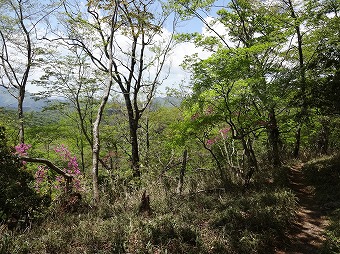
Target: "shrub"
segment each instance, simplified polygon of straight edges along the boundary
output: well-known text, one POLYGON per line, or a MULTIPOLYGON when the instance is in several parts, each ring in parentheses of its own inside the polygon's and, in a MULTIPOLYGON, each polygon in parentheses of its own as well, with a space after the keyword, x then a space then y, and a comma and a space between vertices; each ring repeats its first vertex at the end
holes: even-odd
POLYGON ((23 164, 19 161, 17 157, 13 155, 10 149, 7 145, 5 135, 5 129, 0 126, 0 205, 0 223, 7 223, 10 229, 14 228, 19 224, 23 227, 27 226, 29 222, 29 216, 32 216, 32 213, 39 211, 43 207, 49 205, 49 200, 47 196, 39 196, 31 186, 34 178, 29 172, 25 171, 23 164))
POLYGON ((223 232, 225 236, 240 253, 253 253, 251 250, 261 251, 271 246, 275 246, 278 237, 283 237, 286 232, 289 228, 292 221, 293 221, 296 207, 296 201, 293 194, 283 189, 279 189, 275 191, 266 191, 255 193, 245 196, 241 196, 236 199, 230 199, 221 206, 219 212, 215 214, 211 222, 211 226, 223 232))

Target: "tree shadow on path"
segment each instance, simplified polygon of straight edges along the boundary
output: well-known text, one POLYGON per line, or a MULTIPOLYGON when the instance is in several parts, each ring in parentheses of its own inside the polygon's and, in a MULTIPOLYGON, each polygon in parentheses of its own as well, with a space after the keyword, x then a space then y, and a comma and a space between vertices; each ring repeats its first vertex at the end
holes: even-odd
POLYGON ((290 244, 275 252, 279 254, 287 253, 292 254, 311 254, 318 253, 326 237, 324 236, 325 230, 329 223, 324 213, 318 204, 315 199, 315 188, 312 186, 307 184, 306 178, 303 170, 302 169, 304 164, 300 163, 291 167, 289 174, 290 187, 295 193, 298 199, 299 209, 297 212, 297 218, 292 230, 289 235, 290 244))

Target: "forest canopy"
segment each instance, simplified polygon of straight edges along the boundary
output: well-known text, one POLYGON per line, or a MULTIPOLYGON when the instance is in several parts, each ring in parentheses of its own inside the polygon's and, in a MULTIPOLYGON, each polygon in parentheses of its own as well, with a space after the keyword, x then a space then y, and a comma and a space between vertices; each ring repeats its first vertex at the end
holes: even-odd
MULTIPOLYGON (((256 238, 260 242, 242 249, 247 254, 251 248, 264 249, 275 242, 265 243, 266 234, 285 234, 294 216, 295 203, 293 194, 285 189, 285 167, 292 162, 336 154, 340 145, 340 22, 339 18, 340 4, 339 0, 279 0, 269 1, 255 0, 205 1, 111 0, 65 1, 51 0, 0 0, 0 85, 6 94, 12 96, 18 109, 0 108, 0 142, 1 188, 0 224, 7 225, 10 220, 23 221, 30 213, 39 222, 53 210, 72 214, 92 210, 104 217, 114 216, 106 210, 111 204, 114 209, 150 217, 154 212, 165 215, 174 207, 180 211, 179 199, 202 193, 225 193, 224 200, 207 195, 206 209, 221 210, 225 216, 234 222, 230 233, 237 230, 239 220, 255 219, 238 233, 247 239, 256 238), (272 219, 273 232, 268 233, 263 222, 248 205, 253 200, 251 195, 279 217, 268 215, 257 206, 260 215, 272 219), (34 95, 37 100, 49 101, 41 111, 25 111, 25 102, 31 87, 40 88, 34 95), (286 209, 286 217, 267 203, 268 199, 275 200, 280 208, 285 201, 292 205, 292 210, 286 209), (185 32, 181 26, 198 22, 202 27, 202 32, 185 32), (189 74, 190 78, 179 80, 172 68, 189 74), (225 206, 230 201, 243 212, 238 213, 225 206), (160 98, 160 90, 167 84, 166 98, 160 98), (235 192, 242 196, 239 201, 233 201, 235 192), (266 193, 269 182, 277 186, 266 193), (162 198, 154 200, 158 192, 162 198)), ((156 231, 162 227, 172 237, 174 244, 183 239, 182 253, 194 246, 206 254, 211 246, 200 245, 204 238, 196 227, 177 227, 172 218, 162 217, 151 224, 143 224, 153 246, 164 246, 166 241, 156 231)), ((217 237, 215 249, 242 248, 233 237, 229 238, 230 246, 217 237)), ((220 229, 226 226, 224 219, 210 218, 211 227, 220 229)), ((121 251, 140 246, 125 247, 119 240, 111 250, 121 251)), ((131 235, 123 237, 144 237, 134 224, 131 235)), ((187 204, 195 206, 200 202, 197 196, 187 204)), ((202 220, 208 221, 208 214, 202 214, 202 220)), ((125 224, 129 217, 121 217, 125 224)))

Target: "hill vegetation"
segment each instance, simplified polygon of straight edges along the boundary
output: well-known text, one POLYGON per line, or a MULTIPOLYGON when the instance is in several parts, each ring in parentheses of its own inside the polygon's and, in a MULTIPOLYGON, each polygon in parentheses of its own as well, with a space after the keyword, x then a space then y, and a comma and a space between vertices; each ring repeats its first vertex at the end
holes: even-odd
MULTIPOLYGON (((30 186, 31 192, 25 191, 26 201, 33 198, 37 201, 27 203, 16 198, 11 199, 6 193, 5 205, 12 199, 10 209, 2 206, 1 253, 165 253, 276 253, 276 250, 289 249, 295 241, 290 236, 296 222, 300 201, 296 193, 291 188, 289 178, 290 170, 289 165, 295 161, 286 160, 283 167, 272 167, 263 163, 260 171, 255 172, 248 187, 231 180, 226 186, 216 169, 201 168, 198 164, 204 153, 199 154, 189 154, 181 193, 177 192, 182 166, 181 157, 174 157, 172 161, 158 162, 159 170, 143 168, 143 177, 138 181, 131 177, 128 166, 124 172, 121 168, 101 171, 100 180, 101 201, 94 206, 91 195, 91 176, 84 171, 80 180, 82 186, 77 195, 68 194, 55 188, 54 171, 44 171, 49 175, 37 190, 37 183, 40 179, 36 172, 37 165, 29 163, 15 166, 21 172, 35 174, 35 180, 28 185, 18 185, 15 179, 8 183, 12 194, 19 193, 30 186), (144 211, 140 209, 144 190, 149 198, 149 207, 144 211)), ((330 225, 325 234, 326 240, 320 249, 325 253, 336 253, 339 249, 338 200, 339 188, 338 156, 329 156, 311 161, 302 168, 308 182, 303 184, 311 187, 315 196, 314 201, 331 220, 330 225)), ((43 149, 28 150, 32 156, 49 158, 61 166, 68 166, 54 155, 52 139, 62 141, 75 134, 65 123, 62 117, 57 121, 48 121, 49 115, 38 116, 44 125, 30 126, 27 133, 33 137, 46 129, 45 136, 35 143, 34 147, 43 147, 43 149), (59 126, 59 132, 53 134, 54 126, 59 126), (49 157, 45 151, 50 143, 49 157)), ((159 115, 163 116, 170 112, 177 111, 177 108, 161 108, 151 113, 157 120, 155 129, 164 128, 165 123, 161 124, 159 115)), ((11 177, 12 173, 4 166, 0 168, 11 177)), ((164 153, 155 152, 154 156, 164 153)))
POLYGON ((74 0, 58 1, 32 1, 1 0, 0 5, 0 76, 4 94, 15 94, 16 110, 0 107, 0 253, 288 253, 339 253, 340 174, 339 169, 340 126, 339 111, 340 24, 339 19, 340 3, 332 0, 278 1, 232 0, 218 10, 212 22, 208 22, 201 14, 212 10, 214 1, 96 1, 87 1, 85 6, 74 0), (177 45, 192 45, 207 52, 205 59, 199 53, 186 56, 182 66, 191 76, 185 87, 174 86, 169 89, 169 103, 156 97, 156 91, 169 74, 167 70, 169 57, 177 45), (48 105, 41 111, 24 111, 29 105, 28 83, 43 87, 41 98, 64 98, 48 105), (179 21, 197 17, 206 27, 203 33, 180 34, 175 31, 179 21))

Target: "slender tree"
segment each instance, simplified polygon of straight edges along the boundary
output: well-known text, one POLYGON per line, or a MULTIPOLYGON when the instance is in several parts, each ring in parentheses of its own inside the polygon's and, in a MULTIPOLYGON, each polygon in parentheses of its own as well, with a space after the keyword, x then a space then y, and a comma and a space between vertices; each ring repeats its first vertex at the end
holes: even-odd
POLYGON ((52 12, 56 10, 59 6, 50 1, 47 5, 39 1, 8 0, 4 0, 0 2, 1 17, 0 22, 0 70, 1 86, 5 87, 17 100, 19 142, 24 144, 24 102, 27 84, 30 82, 30 76, 34 67, 38 62, 37 56, 43 52, 41 47, 38 41, 40 25, 44 19, 52 12))
POLYGON ((140 160, 138 138, 139 121, 154 95, 157 87, 162 81, 162 72, 167 56, 171 50, 173 34, 164 36, 163 26, 168 17, 167 13, 161 11, 161 5, 156 1, 117 1, 88 1, 86 11, 77 2, 67 1, 63 4, 65 11, 61 21, 65 28, 63 36, 61 33, 56 34, 57 40, 61 40, 69 47, 73 47, 83 50, 91 60, 92 67, 103 73, 106 80, 106 85, 102 93, 99 107, 92 127, 93 139, 93 147, 92 151, 93 157, 92 167, 94 198, 97 202, 99 198, 98 185, 98 164, 100 148, 100 125, 104 109, 112 89, 120 93, 124 100, 128 118, 131 150, 130 159, 134 177, 140 177, 140 160))
MULTIPOLYGON (((44 74, 39 79, 33 82, 45 89, 37 94, 40 96, 49 98, 50 97, 63 98, 58 103, 54 103, 48 108, 52 110, 58 110, 59 113, 66 116, 79 132, 79 135, 74 135, 81 155, 83 170, 85 169, 84 162, 84 149, 86 142, 92 149, 93 145, 92 124, 95 111, 99 99, 95 95, 102 89, 105 82, 99 75, 96 75, 95 70, 90 66, 88 57, 82 51, 75 49, 71 49, 68 55, 64 56, 57 52, 52 52, 44 62, 44 74)), ((106 167, 105 163, 100 159, 103 166, 106 167)))
POLYGON ((307 87, 306 75, 305 58, 303 50, 303 40, 301 28, 301 21, 299 16, 296 11, 296 7, 291 0, 287 1, 283 1, 289 11, 294 25, 295 33, 297 40, 298 61, 299 79, 298 85, 300 90, 300 95, 301 101, 300 106, 300 110, 297 121, 298 125, 296 130, 295 139, 294 151, 293 152, 294 157, 298 157, 300 149, 301 137, 301 132, 304 122, 305 117, 306 119, 308 107, 307 102, 307 97, 306 93, 307 87))

